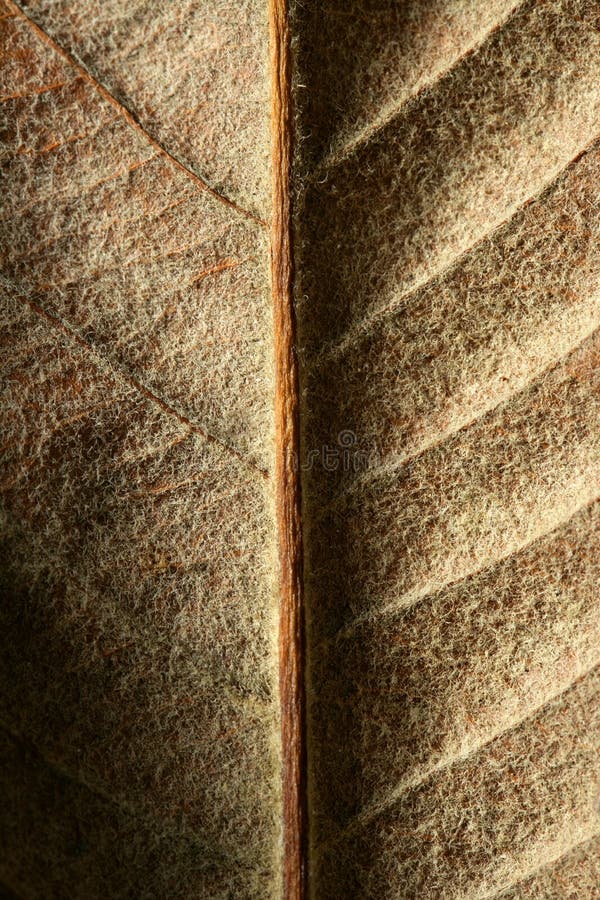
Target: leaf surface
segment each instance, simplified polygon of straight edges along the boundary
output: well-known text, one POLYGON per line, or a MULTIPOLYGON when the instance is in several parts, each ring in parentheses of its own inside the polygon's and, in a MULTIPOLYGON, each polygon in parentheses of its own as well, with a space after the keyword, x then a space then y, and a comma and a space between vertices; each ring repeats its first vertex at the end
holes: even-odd
POLYGON ((207 18, 201 5, 165 6, 153 17, 150 6, 36 3, 20 9, 9 2, 2 7, 3 86, 2 313, 3 376, 2 551, 2 700, 0 705, 7 809, 3 820, 12 851, 2 855, 0 878, 25 895, 101 896, 104 877, 109 895, 157 896, 267 896, 280 890, 280 781, 273 514, 271 497, 273 364, 267 232, 258 215, 229 199, 266 211, 268 206, 267 17, 263 4, 249 4, 241 18, 231 4, 216 4, 207 18), (251 163, 236 151, 215 153, 216 140, 228 147, 226 124, 256 155, 251 163), (39 844, 40 865, 29 865, 32 838, 39 844), (198 109, 206 105, 206 128, 198 127, 198 109))
POLYGON ((417 897, 568 896, 569 884, 588 897, 598 888, 594 853, 600 826, 596 806, 599 776, 597 530, 600 455, 598 202, 600 110, 597 3, 553 2, 486 5, 483 16, 468 4, 329 4, 298 13, 301 134, 297 163, 297 302, 302 346, 304 498, 308 635, 308 731, 312 877, 315 897, 417 897), (563 875, 576 860, 581 867, 572 883, 563 875))
POLYGON ((600 322, 597 185, 600 177, 599 5, 587 0, 289 3, 259 0, 195 2, 0 0, 2 191, 0 203, 1 515, 0 884, 20 896, 456 898, 596 896, 598 878, 599 706, 600 322))

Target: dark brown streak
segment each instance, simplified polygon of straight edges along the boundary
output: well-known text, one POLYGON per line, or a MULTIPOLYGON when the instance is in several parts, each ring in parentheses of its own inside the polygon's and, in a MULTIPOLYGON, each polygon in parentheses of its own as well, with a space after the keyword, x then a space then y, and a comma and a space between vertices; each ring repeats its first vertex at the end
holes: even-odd
POLYGON ((275 414, 276 418, 276 498, 279 541, 280 589, 280 627, 279 636, 283 798, 284 857, 283 865, 284 897, 288 900, 304 900, 307 886, 307 831, 303 609, 302 598, 302 543, 298 457, 299 437, 299 398, 298 369, 295 348, 295 320, 292 295, 293 275, 290 184, 292 149, 291 70, 287 0, 270 0, 270 32, 272 99, 273 214, 271 252, 276 378, 275 414))

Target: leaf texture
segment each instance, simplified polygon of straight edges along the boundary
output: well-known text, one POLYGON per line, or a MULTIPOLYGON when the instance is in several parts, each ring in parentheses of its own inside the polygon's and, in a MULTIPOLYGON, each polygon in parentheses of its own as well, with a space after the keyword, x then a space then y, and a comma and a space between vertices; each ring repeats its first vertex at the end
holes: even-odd
POLYGON ((322 898, 594 898, 598 895, 600 703, 600 293, 598 186, 600 178, 600 5, 594 0, 344 2, 81 0, 0 0, 1 261, 0 560, 0 894, 7 897, 322 898))
POLYGON ((196 5, 31 3, 21 8, 2 3, 2 325, 3 367, 1 748, 3 777, 1 880, 22 896, 267 896, 280 894, 280 773, 275 543, 271 493, 273 405, 272 322, 268 267, 268 235, 261 218, 269 206, 268 17, 263 3, 196 5), (226 140, 229 128, 240 144, 226 140))
POLYGON ((58 0, 27 0, 22 9, 90 71, 170 153, 214 188, 258 215, 267 215, 270 205, 269 142, 268 138, 268 92, 267 6, 262 0, 233 3, 228 0, 213 0, 208 4, 194 2, 154 4, 141 0, 131 2, 91 0, 79 4, 58 0))
POLYGON ((437 4, 327 4, 297 10, 299 130, 296 177, 297 303, 302 350, 304 499, 308 657, 308 740, 312 883, 314 897, 595 897, 599 778, 597 537, 600 488, 598 199, 600 119, 598 5, 574 0, 476 6, 448 1, 437 4))

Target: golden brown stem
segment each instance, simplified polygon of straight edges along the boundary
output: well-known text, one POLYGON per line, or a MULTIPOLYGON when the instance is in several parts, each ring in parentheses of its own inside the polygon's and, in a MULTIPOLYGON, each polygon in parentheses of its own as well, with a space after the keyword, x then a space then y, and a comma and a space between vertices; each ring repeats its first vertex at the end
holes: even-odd
POLYGON ((270 0, 270 32, 272 87, 272 132, 273 210, 271 257, 276 369, 276 479, 280 577, 280 688, 282 720, 284 864, 284 895, 287 900, 302 900, 306 891, 306 841, 307 819, 305 777, 304 645, 302 597, 302 544, 298 456, 299 434, 299 398, 297 358, 294 345, 295 325, 292 291, 293 275, 290 184, 292 149, 291 69, 287 0, 270 0))

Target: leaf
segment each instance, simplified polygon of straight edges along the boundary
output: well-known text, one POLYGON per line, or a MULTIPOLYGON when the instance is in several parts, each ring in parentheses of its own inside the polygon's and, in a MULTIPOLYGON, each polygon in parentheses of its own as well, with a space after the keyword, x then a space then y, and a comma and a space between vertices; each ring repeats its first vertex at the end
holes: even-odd
POLYGON ((600 451, 598 204, 600 109, 598 3, 585 0, 291 3, 263 0, 162 3, 85 0, 0 0, 2 167, 0 297, 3 358, 0 718, 0 884, 18 896, 316 898, 596 896, 598 879, 600 451))
POLYGON ((597 182, 600 175, 597 4, 570 2, 488 4, 482 18, 467 4, 331 4, 299 15, 302 144, 298 154, 296 291, 302 353, 304 454, 314 454, 303 483, 307 581, 311 875, 317 897, 492 897, 511 889, 515 896, 567 896, 570 888, 592 897, 597 885, 599 697, 597 524, 600 462, 598 236, 597 182), (574 881, 560 879, 573 859, 580 860, 574 881))
POLYGON ((273 376, 267 230, 261 217, 269 206, 269 127, 265 116, 268 22, 263 4, 215 4, 209 17, 197 3, 157 10, 147 4, 29 4, 23 9, 2 3, 4 178, 2 208, 3 449, 2 658, 3 849, 0 878, 21 894, 44 896, 266 896, 280 884, 280 760, 273 560, 275 537, 270 489, 273 376))

